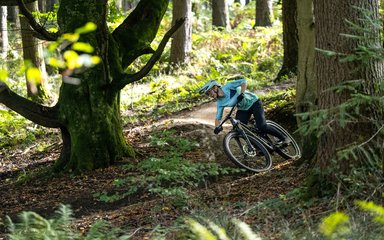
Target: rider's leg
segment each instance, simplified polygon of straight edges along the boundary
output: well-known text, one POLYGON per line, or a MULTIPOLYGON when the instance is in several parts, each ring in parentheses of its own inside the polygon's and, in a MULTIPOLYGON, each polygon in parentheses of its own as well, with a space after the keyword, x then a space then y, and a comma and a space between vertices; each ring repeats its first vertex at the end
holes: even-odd
POLYGON ((288 140, 284 138, 286 137, 279 132, 281 131, 278 131, 274 128, 270 126, 267 125, 265 117, 264 109, 262 105, 262 101, 260 99, 254 103, 251 108, 253 109, 253 113, 257 129, 263 133, 267 133, 277 137, 280 141, 285 142, 288 140))
POLYGON ((252 114, 252 111, 238 110, 237 109, 236 116, 235 118, 244 124, 248 124, 248 122, 252 114))

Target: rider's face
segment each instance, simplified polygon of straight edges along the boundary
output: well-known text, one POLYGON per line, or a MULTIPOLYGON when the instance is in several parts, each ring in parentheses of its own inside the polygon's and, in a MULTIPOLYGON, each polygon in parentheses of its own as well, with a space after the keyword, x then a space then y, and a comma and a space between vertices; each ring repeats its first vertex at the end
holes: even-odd
POLYGON ((207 93, 208 96, 213 98, 217 98, 218 96, 218 90, 216 86, 214 86, 214 87, 210 89, 207 93))

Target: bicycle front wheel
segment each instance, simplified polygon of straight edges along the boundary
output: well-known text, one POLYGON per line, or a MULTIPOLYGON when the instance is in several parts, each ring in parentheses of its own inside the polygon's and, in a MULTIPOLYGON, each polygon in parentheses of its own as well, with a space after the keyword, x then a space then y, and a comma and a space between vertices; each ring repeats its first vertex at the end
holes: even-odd
POLYGON ((284 144, 281 146, 276 147, 276 151, 279 155, 285 159, 290 159, 295 160, 300 158, 301 156, 301 151, 299 147, 299 146, 295 140, 282 126, 277 123, 270 120, 266 120, 267 124, 271 127, 272 127, 287 139, 288 139, 288 143, 284 144))
POLYGON ((249 135, 247 135, 254 149, 254 150, 250 149, 244 136, 238 132, 233 131, 228 133, 225 137, 223 142, 224 150, 229 159, 238 166, 254 172, 261 172, 266 171, 270 169, 272 165, 272 161, 271 156, 266 148, 262 144, 259 140, 249 135))

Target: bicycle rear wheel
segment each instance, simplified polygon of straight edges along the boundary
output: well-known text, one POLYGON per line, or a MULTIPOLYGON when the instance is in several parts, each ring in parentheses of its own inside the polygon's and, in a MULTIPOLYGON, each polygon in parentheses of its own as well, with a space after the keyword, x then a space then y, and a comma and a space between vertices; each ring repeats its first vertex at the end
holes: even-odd
MULTIPOLYGON (((269 126, 274 128, 275 130, 279 132, 289 140, 289 143, 284 144, 281 146, 276 147, 275 151, 282 157, 285 159, 290 159, 295 160, 300 158, 301 156, 301 151, 297 143, 293 137, 280 125, 277 123, 270 120, 266 121, 269 126)), ((273 137, 269 139, 277 139, 273 137)), ((275 147, 276 146, 276 142, 274 142, 275 147)))
POLYGON ((245 138, 239 132, 233 131, 228 133, 225 137, 223 142, 224 150, 229 159, 238 166, 254 172, 261 172, 269 170, 271 168, 272 162, 271 156, 266 148, 262 144, 259 140, 249 135, 247 135, 251 143, 255 150, 250 150, 245 138))

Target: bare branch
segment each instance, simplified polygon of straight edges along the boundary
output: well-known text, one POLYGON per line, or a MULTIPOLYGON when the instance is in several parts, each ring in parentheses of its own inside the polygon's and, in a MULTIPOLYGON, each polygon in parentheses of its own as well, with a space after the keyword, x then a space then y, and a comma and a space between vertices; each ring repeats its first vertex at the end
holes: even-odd
POLYGON ((36 21, 32 14, 28 9, 24 2, 26 0, 17 0, 17 1, 21 14, 25 16, 28 22, 32 28, 35 32, 34 33, 35 37, 43 40, 54 41, 56 41, 58 37, 58 34, 49 32, 42 26, 36 21))
POLYGON ((153 67, 159 58, 160 58, 163 51, 167 43, 172 36, 181 26, 185 21, 185 18, 181 18, 176 21, 173 27, 169 30, 167 32, 164 36, 159 45, 157 49, 144 67, 138 72, 134 74, 124 74, 123 73, 122 78, 114 80, 111 84, 112 86, 112 90, 114 91, 118 91, 122 89, 128 84, 132 83, 141 79, 146 76, 153 67))
POLYGON ((4 104, 4 105, 18 113, 24 117, 42 126, 52 128, 57 128, 65 126, 59 121, 58 115, 59 116, 57 107, 48 107, 38 104, 18 95, 14 92, 10 90, 8 86, 2 81, 0 81, 0 103, 4 104))

